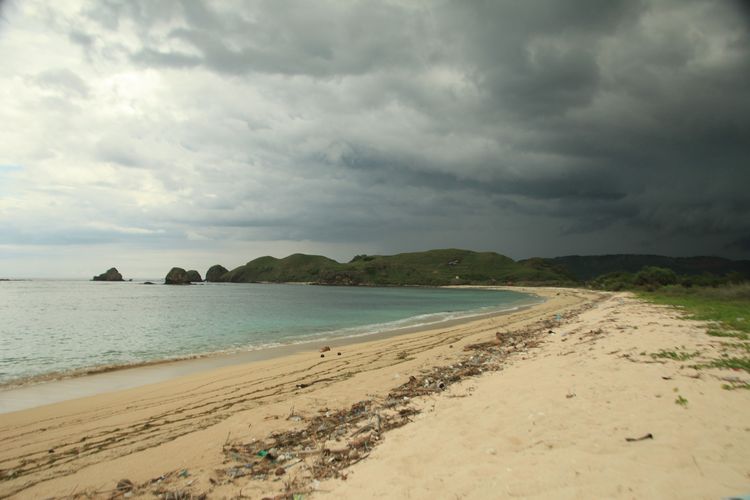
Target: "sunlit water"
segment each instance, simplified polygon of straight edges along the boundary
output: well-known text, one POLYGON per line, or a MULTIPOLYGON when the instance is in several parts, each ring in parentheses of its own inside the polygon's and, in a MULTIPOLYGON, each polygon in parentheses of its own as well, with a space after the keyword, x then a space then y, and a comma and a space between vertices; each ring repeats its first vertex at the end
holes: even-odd
POLYGON ((117 283, 70 281, 0 281, 0 384, 16 382, 40 376, 104 366, 126 365, 212 353, 254 349, 326 338, 359 336, 384 331, 437 323, 458 318, 511 309, 538 301, 536 297, 514 292, 485 290, 413 288, 328 287, 296 285, 230 284, 205 284, 186 286, 144 285, 140 283, 117 283))

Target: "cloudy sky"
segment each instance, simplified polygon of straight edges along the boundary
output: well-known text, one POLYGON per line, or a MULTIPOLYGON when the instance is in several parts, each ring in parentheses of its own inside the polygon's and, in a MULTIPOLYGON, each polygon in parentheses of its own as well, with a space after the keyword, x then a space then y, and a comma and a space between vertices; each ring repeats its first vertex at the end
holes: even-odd
POLYGON ((0 277, 87 277, 115 265, 128 277, 160 277, 174 264, 202 271, 215 262, 232 268, 258 256, 318 252, 344 261, 359 253, 390 253, 448 247, 498 251, 514 258, 627 252, 750 258, 750 17, 739 1, 490 1, 440 0, 322 1, 94 0, 88 1, 0 0, 0 277))

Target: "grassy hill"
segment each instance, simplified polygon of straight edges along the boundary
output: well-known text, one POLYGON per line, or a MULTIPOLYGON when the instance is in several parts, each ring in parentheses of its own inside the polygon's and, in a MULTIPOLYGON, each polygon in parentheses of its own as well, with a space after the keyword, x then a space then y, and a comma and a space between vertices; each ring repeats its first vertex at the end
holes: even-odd
POLYGON ((750 278, 750 261, 735 261, 718 257, 670 257, 654 255, 622 254, 614 255, 582 256, 568 256, 545 259, 536 258, 518 261, 525 265, 554 269, 578 281, 588 281, 602 275, 620 272, 635 273, 644 268, 650 266, 670 269, 680 275, 699 275, 708 273, 719 276, 735 272, 750 278))
POLYGON ((317 282, 323 274, 327 275, 341 268, 342 264, 323 256, 299 254, 294 254, 282 259, 266 256, 255 259, 242 266, 230 271, 221 277, 221 281, 230 282, 317 282))
POLYGON ((220 281, 237 282, 309 282, 334 285, 420 285, 533 283, 551 283, 570 282, 570 278, 550 268, 529 266, 518 263, 507 257, 493 252, 478 252, 456 249, 442 249, 423 252, 405 253, 390 256, 372 255, 358 255, 348 263, 340 263, 322 256, 295 254, 282 259, 263 257, 256 259, 225 274, 220 281))
POLYGON ((732 275, 736 278, 750 279, 750 261, 737 261, 716 257, 699 257, 677 258, 654 255, 629 255, 571 256, 552 258, 535 258, 518 261, 494 252, 479 252, 457 249, 434 250, 393 255, 358 255, 347 263, 340 263, 324 256, 296 254, 280 259, 269 256, 257 258, 220 276, 220 282, 306 282, 331 285, 415 285, 433 286, 457 284, 493 284, 578 285, 598 278, 632 283, 638 272, 650 267, 671 270, 679 276, 678 282, 686 281, 691 276, 713 276, 709 281, 732 275))

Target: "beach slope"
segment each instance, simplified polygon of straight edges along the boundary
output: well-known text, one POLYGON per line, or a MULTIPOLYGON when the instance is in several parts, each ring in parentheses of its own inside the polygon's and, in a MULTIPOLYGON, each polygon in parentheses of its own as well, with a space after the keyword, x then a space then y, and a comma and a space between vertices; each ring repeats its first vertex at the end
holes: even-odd
POLYGON ((719 372, 690 370, 682 363, 649 355, 664 349, 715 350, 716 340, 705 336, 703 324, 682 319, 674 310, 642 303, 629 295, 560 289, 533 289, 548 300, 531 308, 445 327, 334 348, 322 356, 316 351, 199 373, 156 384, 3 415, 0 421, 0 496, 42 497, 176 494, 222 498, 284 495, 298 491, 316 496, 341 498, 400 497, 593 497, 714 498, 750 491, 750 430, 746 417, 750 408, 750 390, 722 390, 719 372), (310 427, 359 405, 375 414, 350 436, 329 434, 329 441, 292 448, 294 457, 281 455, 271 469, 244 453, 277 436, 297 435, 307 440, 310 427), (381 424, 381 410, 406 388, 424 395, 397 402, 406 411, 398 429, 360 432, 381 424), (329 448, 349 446, 367 436, 366 452, 345 469, 333 468, 329 448), (470 374, 454 377, 439 391, 429 373, 470 374), (471 371, 461 368, 482 355, 487 361, 471 371))

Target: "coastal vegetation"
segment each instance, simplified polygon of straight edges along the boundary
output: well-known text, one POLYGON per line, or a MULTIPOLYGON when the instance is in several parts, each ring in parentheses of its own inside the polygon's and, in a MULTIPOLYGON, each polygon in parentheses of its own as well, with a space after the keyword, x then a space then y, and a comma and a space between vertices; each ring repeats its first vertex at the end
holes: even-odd
POLYGON ((457 249, 440 249, 436 250, 388 255, 357 255, 347 263, 340 263, 330 258, 318 255, 294 254, 281 259, 269 256, 260 257, 230 271, 218 265, 212 266, 206 274, 207 282, 300 282, 331 285, 410 286, 436 286, 470 284, 581 286, 607 290, 652 290, 671 285, 681 285, 687 287, 716 286, 750 279, 750 261, 736 261, 713 257, 676 258, 645 255, 576 256, 553 258, 534 258, 517 261, 495 252, 479 252, 457 249))
MULTIPOLYGON (((710 336, 725 340, 719 343, 718 356, 714 356, 692 366, 697 369, 708 368, 717 368, 750 373, 750 283, 730 284, 714 287, 703 287, 675 285, 667 286, 651 292, 645 291, 640 293, 641 297, 656 303, 674 306, 682 310, 690 318, 709 322, 713 325, 705 332, 710 336)), ((684 361, 696 357, 699 353, 690 353, 662 351, 651 355, 655 358, 667 358, 678 361, 684 361)), ((730 389, 739 388, 750 389, 750 385, 743 381, 730 378, 724 388, 730 389)))
POLYGON ((402 286, 415 285, 428 286, 474 284, 575 284, 575 280, 558 270, 541 266, 525 265, 505 256, 492 252, 478 252, 456 249, 441 249, 423 252, 405 253, 390 256, 376 255, 357 255, 349 263, 341 263, 323 256, 296 254, 280 259, 268 256, 256 259, 223 275, 219 281, 232 282, 304 282, 331 285, 361 285, 402 286))

